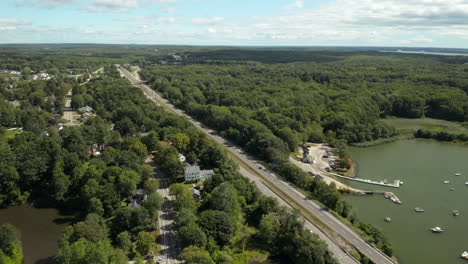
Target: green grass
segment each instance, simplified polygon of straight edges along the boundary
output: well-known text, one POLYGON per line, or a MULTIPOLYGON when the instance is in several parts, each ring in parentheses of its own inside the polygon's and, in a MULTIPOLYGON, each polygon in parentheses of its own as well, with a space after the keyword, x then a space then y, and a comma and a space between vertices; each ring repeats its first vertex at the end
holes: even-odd
POLYGON ((461 133, 468 134, 468 128, 459 123, 443 120, 428 118, 421 118, 413 119, 401 118, 389 117, 391 118, 381 119, 388 124, 394 126, 398 130, 404 132, 410 132, 415 131, 419 129, 428 130, 438 132, 442 131, 450 133, 460 134, 461 133))

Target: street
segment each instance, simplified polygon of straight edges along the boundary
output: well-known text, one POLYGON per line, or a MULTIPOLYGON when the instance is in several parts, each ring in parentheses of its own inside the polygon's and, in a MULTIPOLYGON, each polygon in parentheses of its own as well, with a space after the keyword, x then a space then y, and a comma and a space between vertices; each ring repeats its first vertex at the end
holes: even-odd
MULTIPOLYGON (((172 264, 177 263, 181 263, 176 259, 181 250, 178 245, 177 234, 173 229, 173 225, 175 216, 175 212, 173 210, 172 202, 172 198, 169 194, 169 185, 167 181, 163 172, 157 168, 156 164, 149 158, 146 163, 151 166, 155 172, 153 177, 159 180, 159 187, 158 192, 164 199, 159 212, 158 213, 158 229, 160 233, 160 239, 159 243, 161 247, 162 256, 164 260, 158 263, 172 264)), ((154 260, 157 261, 158 257, 154 260)))

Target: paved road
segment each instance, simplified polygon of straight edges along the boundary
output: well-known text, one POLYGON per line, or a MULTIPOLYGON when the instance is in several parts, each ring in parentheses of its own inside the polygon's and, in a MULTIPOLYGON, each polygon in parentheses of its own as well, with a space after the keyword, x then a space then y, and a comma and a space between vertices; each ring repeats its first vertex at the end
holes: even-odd
POLYGON ((359 234, 342 222, 329 212, 322 210, 321 206, 293 187, 270 171, 266 170, 253 159, 225 139, 215 134, 213 130, 207 128, 187 115, 182 111, 176 108, 165 99, 161 97, 149 87, 141 83, 137 78, 122 67, 117 67, 122 75, 129 79, 132 84, 143 90, 146 96, 154 102, 179 115, 187 117, 193 124, 204 132, 210 137, 225 147, 228 152, 239 165, 241 174, 255 182, 258 188, 267 195, 277 198, 281 203, 285 204, 289 207, 293 207, 299 209, 304 213, 305 227, 317 234, 327 243, 330 250, 341 263, 349 264, 358 262, 345 253, 342 245, 347 243, 351 244, 375 263, 380 264, 392 264, 396 262, 363 240, 359 234), (326 226, 326 233, 322 232, 305 214, 310 214, 319 219, 321 227, 326 226))
POLYGON ((147 164, 153 167, 154 171, 154 175, 153 177, 158 179, 160 184, 158 191, 160 195, 164 198, 163 203, 158 214, 158 227, 161 237, 160 246, 161 244, 161 252, 164 258, 164 259, 161 263, 170 264, 181 263, 176 259, 180 252, 180 248, 178 244, 177 236, 173 228, 175 213, 173 210, 172 201, 173 197, 169 195, 169 185, 167 181, 163 172, 158 169, 153 161, 147 159, 147 164))
POLYGON ((64 109, 63 114, 63 119, 65 119, 69 121, 64 125, 69 126, 77 125, 78 123, 74 122, 76 121, 74 117, 74 115, 78 115, 78 113, 72 109, 74 108, 71 107, 72 95, 72 89, 70 89, 66 96, 66 100, 64 109))

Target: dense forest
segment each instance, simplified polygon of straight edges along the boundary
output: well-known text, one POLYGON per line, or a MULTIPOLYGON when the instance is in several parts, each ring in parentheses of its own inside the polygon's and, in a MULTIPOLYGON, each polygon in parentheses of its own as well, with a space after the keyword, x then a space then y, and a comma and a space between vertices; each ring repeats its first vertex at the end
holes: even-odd
MULTIPOLYGON (((346 143, 369 141, 394 135, 394 129, 379 120, 388 115, 413 118, 429 117, 461 122, 468 122, 468 66, 443 63, 431 58, 391 56, 371 56, 352 53, 339 56, 340 51, 319 56, 334 56, 334 60, 330 62, 314 63, 274 63, 219 61, 207 60, 199 64, 145 67, 141 74, 144 79, 149 81, 155 88, 175 104, 210 126, 259 157, 270 162, 283 163, 298 144, 308 141, 317 142, 342 141, 346 143)), ((281 60, 281 52, 268 51, 272 57, 281 60)), ((250 56, 252 52, 239 52, 239 57, 250 56)), ((290 59, 291 53, 286 53, 285 60, 290 59)), ((225 54, 220 52, 214 58, 225 54)))
MULTIPOLYGON (((191 163, 196 161, 203 167, 215 169, 214 178, 205 182, 201 201, 195 201, 186 185, 174 184, 171 189, 172 194, 176 196, 177 224, 178 233, 184 249, 179 258, 187 263, 246 263, 250 262, 337 263, 322 240, 305 230, 297 215, 279 206, 275 200, 263 196, 254 185, 238 173, 237 168, 220 147, 205 136, 184 119, 168 113, 144 97, 142 93, 120 78, 114 67, 106 67, 106 74, 83 85, 71 79, 63 79, 44 81, 20 81, 16 88, 2 87, 2 133, 6 134, 11 127, 23 127, 21 131, 0 140, 1 165, 0 190, 0 205, 4 207, 32 202, 36 205, 60 208, 77 215, 76 223, 66 228, 59 241, 59 248, 55 259, 56 263, 98 263, 102 260, 107 260, 111 263, 127 263, 128 258, 142 261, 144 256, 156 251, 155 226, 158 209, 164 199, 156 192, 158 181, 152 178, 153 168, 147 164, 149 156, 175 182, 180 181, 183 174, 183 168, 177 153, 183 153, 191 163), (58 129, 59 112, 63 105, 64 96, 72 88, 74 95, 74 101, 95 108, 95 116, 80 126, 71 126, 58 129), (126 205, 137 189, 142 189, 148 197, 138 209, 126 205), (91 151, 96 145, 101 151, 99 155, 91 151), (7 101, 19 100, 20 106, 15 106, 7 101), (53 95, 56 99, 54 104, 47 99, 53 95)), ((21 263, 21 247, 18 239, 9 237, 7 246, 0 257, 3 263, 15 258, 14 263, 21 263)), ((0 233, 14 233, 8 225, 0 233)))
MULTIPOLYGON (((389 242, 379 230, 359 220, 334 186, 318 181, 287 161, 290 155, 303 142, 324 142, 336 147, 338 155, 345 156, 347 144, 392 137, 398 132, 381 118, 391 116, 415 118, 428 117, 448 120, 465 124, 468 120, 468 65, 464 65, 466 58, 454 57, 390 54, 358 49, 339 49, 326 51, 318 49, 246 49, 197 47, 89 45, 71 45, 1 45, 0 70, 17 70, 23 72, 19 81, 0 79, 0 207, 6 207, 26 203, 62 209, 76 215, 76 221, 67 228, 59 240, 59 249, 55 258, 56 263, 123 263, 131 259, 141 262, 144 256, 158 251, 156 224, 159 208, 164 199, 157 192, 159 182, 153 178, 153 161, 169 178, 176 212, 175 227, 183 250, 178 258, 188 263, 337 263, 322 240, 305 230, 297 214, 278 205, 277 201, 261 194, 255 185, 239 174, 237 166, 221 148, 183 118, 168 113, 148 100, 140 91, 121 78, 112 63, 135 63, 143 66, 141 77, 177 106, 268 164, 280 175, 347 220, 359 230, 365 238, 391 256, 393 252, 389 242), (187 161, 215 171, 215 175, 200 185, 201 199, 194 199, 188 185, 182 184, 184 168, 179 159, 179 152, 186 157, 187 161), (92 117, 81 125, 61 127, 66 93, 73 91, 72 108, 90 106, 93 110, 92 117), (128 203, 137 190, 141 190, 148 198, 137 208, 129 207, 128 203), (55 76, 49 80, 29 80, 27 75, 44 69, 55 76), (86 82, 86 77, 72 78, 71 74, 87 75, 103 66, 106 74, 86 82)), ((0 263, 22 263, 22 252, 19 232, 9 225, 1 225, 0 230, 0 263)), ((449 141, 466 141, 466 135, 420 130, 414 136, 449 141)), ((341 160, 340 167, 350 166, 341 160)))
MULTIPOLYGON (((456 64, 464 59, 416 55, 384 54, 376 52, 346 51, 319 52, 301 51, 251 50, 221 50, 185 53, 186 62, 181 65, 167 65, 145 66, 141 73, 142 78, 173 103, 198 120, 217 130, 220 134, 246 149, 250 153, 270 164, 281 176, 307 192, 313 197, 348 220, 366 235, 369 240, 389 255, 393 253, 387 239, 375 228, 359 221, 351 212, 350 207, 333 187, 314 180, 311 176, 288 162, 289 155, 301 144, 308 142, 325 142, 336 148, 341 157, 346 157, 346 144, 369 141, 395 136, 397 131, 380 119, 390 116, 414 118, 429 117, 461 122, 468 122, 468 65, 456 64)), ((343 158, 338 164, 343 167, 350 167, 343 158)), ((448 136, 452 139, 464 139, 460 136, 448 136)))

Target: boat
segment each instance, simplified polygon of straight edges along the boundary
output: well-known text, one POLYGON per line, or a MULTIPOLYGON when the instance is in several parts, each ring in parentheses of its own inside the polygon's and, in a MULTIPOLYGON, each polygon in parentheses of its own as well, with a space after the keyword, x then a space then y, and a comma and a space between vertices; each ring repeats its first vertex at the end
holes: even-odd
POLYGON ((455 173, 455 176, 461 176, 461 173, 457 172, 459 173, 455 173))
POLYGON ((464 251, 461 255, 461 257, 468 260, 468 252, 466 251, 464 251))
POLYGON ((452 188, 451 187, 450 191, 454 191, 456 189, 452 188))
POLYGON ((416 212, 424 212, 425 210, 423 208, 417 207, 414 209, 416 212))
POLYGON ((458 216, 459 215, 459 211, 458 210, 454 210, 453 213, 454 216, 458 216))
POLYGON ((393 196, 389 198, 391 199, 390 200, 395 203, 399 204, 403 204, 402 203, 397 197, 393 196))
POLYGON ((390 217, 385 217, 384 220, 386 222, 391 222, 392 221, 390 217))
POLYGON ((443 229, 437 226, 433 228, 430 228, 431 231, 435 233, 440 233, 444 231, 443 229))
POLYGON ((449 180, 445 180, 444 183, 445 184, 447 184, 451 182, 449 180))
POLYGON ((468 181, 464 183, 466 184, 464 185, 468 185, 468 181))
POLYGON ((405 183, 402 181, 398 182, 402 185, 405 183))

